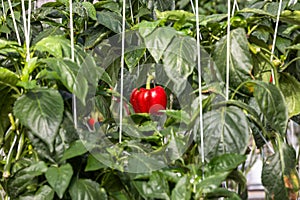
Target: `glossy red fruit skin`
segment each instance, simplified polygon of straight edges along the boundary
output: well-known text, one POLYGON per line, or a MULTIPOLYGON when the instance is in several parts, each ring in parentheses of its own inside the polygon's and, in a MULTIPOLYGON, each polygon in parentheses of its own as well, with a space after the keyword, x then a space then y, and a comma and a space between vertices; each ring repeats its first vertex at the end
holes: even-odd
POLYGON ((95 119, 91 118, 88 119, 88 124, 90 127, 94 127, 95 121, 96 123, 95 119))
POLYGON ((167 105, 167 96, 165 91, 161 86, 157 86, 151 89, 140 88, 140 89, 135 88, 132 92, 130 98, 130 102, 132 105, 135 112, 136 113, 158 113, 160 109, 161 110, 165 110, 167 105))

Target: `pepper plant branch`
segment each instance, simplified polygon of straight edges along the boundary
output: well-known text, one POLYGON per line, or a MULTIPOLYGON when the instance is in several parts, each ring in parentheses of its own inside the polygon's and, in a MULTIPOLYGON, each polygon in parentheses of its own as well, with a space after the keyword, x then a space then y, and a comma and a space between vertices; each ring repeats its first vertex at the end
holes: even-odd
POLYGON ((151 89, 151 81, 154 80, 154 76, 152 75, 148 75, 146 83, 146 88, 147 90, 151 89))

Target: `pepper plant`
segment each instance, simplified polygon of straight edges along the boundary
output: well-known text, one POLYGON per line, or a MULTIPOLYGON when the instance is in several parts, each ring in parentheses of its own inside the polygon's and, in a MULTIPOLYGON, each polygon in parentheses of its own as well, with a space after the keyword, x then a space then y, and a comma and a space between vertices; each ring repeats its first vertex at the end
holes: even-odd
POLYGON ((296 199, 299 191, 299 178, 297 169, 298 155, 287 137, 288 121, 299 123, 300 108, 299 45, 299 3, 295 1, 282 1, 279 20, 276 15, 281 2, 263 1, 234 1, 238 6, 230 18, 231 31, 227 32, 226 1, 200 1, 199 15, 201 39, 200 43, 201 57, 197 59, 197 33, 194 6, 190 1, 158 0, 133 0, 126 2, 125 37, 122 36, 122 2, 110 0, 97 2, 76 0, 72 5, 72 22, 69 2, 60 0, 49 2, 29 13, 29 1, 12 1, 2 3, 0 33, 0 92, 1 196, 5 199, 73 199, 213 199, 221 197, 228 199, 247 199, 247 184, 246 173, 252 165, 248 157, 258 150, 262 154, 263 164, 261 176, 267 199, 296 199), (154 83, 165 90, 167 101, 166 109, 158 114, 136 112, 129 97, 134 88, 142 88, 146 83, 147 75, 155 76, 154 83), (24 23, 24 7, 31 20, 30 29, 30 47, 28 41, 28 32, 24 23), (229 65, 225 64, 229 44, 229 65), (201 71, 197 67, 200 59, 201 71))

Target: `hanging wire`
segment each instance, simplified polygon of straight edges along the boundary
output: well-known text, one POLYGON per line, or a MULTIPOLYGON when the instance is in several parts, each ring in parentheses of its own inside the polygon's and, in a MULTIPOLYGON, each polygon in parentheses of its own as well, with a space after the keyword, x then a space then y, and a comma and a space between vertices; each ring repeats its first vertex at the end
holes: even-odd
POLYGON ((26 42, 26 49, 27 53, 26 60, 28 63, 30 59, 30 39, 31 23, 31 8, 32 10, 31 0, 29 0, 28 5, 28 15, 27 24, 28 22, 27 27, 26 42))
POLYGON ((23 22, 24 32, 26 48, 26 62, 29 62, 30 58, 30 26, 31 10, 31 0, 29 0, 28 7, 28 19, 26 19, 26 10, 24 0, 21 1, 22 5, 22 10, 23 22))
POLYGON ((230 45, 231 47, 230 35, 231 31, 230 33, 230 14, 231 6, 231 2, 232 1, 228 0, 228 5, 227 22, 227 47, 226 64, 226 99, 228 102, 229 98, 229 83, 230 75, 229 77, 230 73, 230 45))
POLYGON ((237 0, 234 0, 233 6, 231 14, 231 16, 234 16, 235 10, 238 10, 239 12, 239 8, 237 0))
MULTIPOLYGON (((277 14, 275 29, 274 34, 273 42, 271 52, 270 60, 272 63, 274 55, 274 54, 276 43, 277 36, 279 24, 279 22, 282 6, 282 0, 280 0, 277 14)), ((272 82, 274 84, 275 84, 274 75, 274 70, 272 67, 271 72, 271 76, 273 77, 272 82)))
POLYGON ((202 167, 202 178, 204 178, 204 164, 205 160, 204 143, 203 123, 203 114, 202 109, 203 111, 202 98, 202 75, 201 70, 202 72, 201 60, 200 41, 200 30, 199 23, 200 25, 199 18, 199 0, 196 0, 196 6, 195 10, 196 18, 196 32, 197 50, 197 59, 198 77, 198 81, 199 99, 199 106, 200 110, 199 115, 200 136, 201 159, 202 167))
POLYGON ((16 34, 17 40, 20 47, 22 45, 21 42, 18 29, 17 26, 17 24, 15 18, 14 12, 12 6, 11 0, 8 0, 10 12, 11 12, 13 23, 16 34))
MULTIPOLYGON (((195 6, 194 5, 193 0, 190 0, 191 5, 193 13, 196 14, 195 6)), ((197 1, 196 4, 198 4, 197 1)), ((198 10, 198 9, 197 8, 197 10, 198 10)), ((199 16, 199 13, 198 14, 199 16)))
POLYGON ((119 111, 120 115, 119 124, 120 122, 119 129, 119 143, 123 142, 122 141, 122 136, 123 122, 122 124, 123 116, 123 94, 124 74, 124 67, 125 41, 125 31, 126 27, 125 26, 126 18, 125 13, 126 15, 126 0, 123 0, 122 17, 122 35, 121 52, 121 75, 120 92, 120 104, 119 111))
POLYGON ((134 23, 134 18, 133 13, 132 4, 131 0, 129 0, 129 5, 130 9, 131 19, 132 23, 134 23))
MULTIPOLYGON (((73 4, 72 0, 69 0, 69 4, 70 22, 70 33, 71 51, 71 59, 74 63, 75 59, 75 55, 74 40, 74 35, 73 18, 73 4)), ((77 119, 77 100, 75 94, 72 94, 72 102, 73 112, 73 116, 74 126, 76 130, 78 126, 77 119)))

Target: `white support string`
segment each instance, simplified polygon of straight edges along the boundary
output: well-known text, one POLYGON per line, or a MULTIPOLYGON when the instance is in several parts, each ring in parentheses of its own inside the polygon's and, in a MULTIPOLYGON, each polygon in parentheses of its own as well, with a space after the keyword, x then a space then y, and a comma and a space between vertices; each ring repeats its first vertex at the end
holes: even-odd
POLYGON ((234 16, 235 10, 238 10, 239 12, 239 7, 237 1, 238 0, 234 0, 233 7, 232 9, 231 16, 234 16))
POLYGON ((132 23, 134 23, 134 17, 133 13, 132 4, 131 0, 129 0, 129 5, 130 9, 131 19, 132 23))
POLYGON ((229 99, 229 87, 230 71, 230 48, 231 44, 230 37, 230 18, 231 2, 232 1, 228 0, 228 4, 227 21, 227 46, 226 63, 226 94, 225 94, 227 102, 229 99))
POLYGON ((120 115, 119 124, 120 122, 119 129, 119 143, 123 142, 122 141, 122 136, 123 122, 122 124, 123 116, 123 92, 124 74, 124 67, 125 41, 125 32, 126 26, 125 28, 126 22, 126 15, 125 17, 126 11, 126 0, 123 0, 122 18, 122 36, 121 53, 121 71, 120 95, 120 105, 119 109, 120 115))
POLYGON ((29 62, 30 58, 30 26, 31 10, 31 0, 29 0, 28 5, 28 19, 26 19, 26 10, 24 0, 22 0, 22 13, 23 21, 24 33, 26 48, 26 62, 29 62))
MULTIPOLYGON (((275 29, 274 34, 273 42, 271 52, 270 60, 272 63, 273 59, 275 50, 277 35, 279 25, 279 21, 282 7, 282 0, 280 0, 277 14, 276 21, 275 29)), ((275 84, 274 75, 274 71, 272 67, 271 70, 271 76, 273 77, 272 82, 272 84, 275 84)))
MULTIPOLYGON (((73 9, 73 4, 72 0, 69 0, 69 4, 70 22, 70 35, 71 55, 71 59, 74 63, 75 59, 75 56, 74 39, 74 35, 73 18, 73 12, 72 7, 73 9)), ((76 130, 78 126, 77 121, 77 100, 75 94, 72 94, 72 100, 73 116, 74 126, 76 130)))
POLYGON ((12 17, 14 27, 16 34, 17 40, 20 47, 22 45, 21 42, 18 29, 17 26, 16 20, 15 19, 14 12, 12 6, 11 0, 8 0, 10 10, 12 17))
MULTIPOLYGON (((190 0, 191 5, 193 13, 196 14, 195 6, 194 5, 193 0, 190 0)), ((197 1, 196 4, 198 4, 197 1)), ((197 11, 198 15, 200 14, 198 13, 197 11)), ((198 9, 197 8, 197 10, 198 10, 198 9)))
POLYGON ((29 62, 30 58, 30 39, 31 23, 31 8, 32 10, 31 0, 29 0, 28 3, 28 15, 27 24, 28 22, 27 27, 26 42, 26 50, 27 54, 26 57, 26 61, 29 62))
POLYGON ((202 109, 203 111, 202 98, 202 75, 201 70, 202 72, 201 59, 200 40, 200 30, 199 23, 200 25, 199 18, 199 0, 196 0, 196 6, 195 10, 196 14, 196 32, 197 50, 197 58, 198 76, 198 80, 199 98, 199 110, 200 108, 199 117, 200 136, 201 159, 202 167, 202 178, 204 178, 204 164, 205 160, 204 143, 203 121, 203 114, 202 109))

